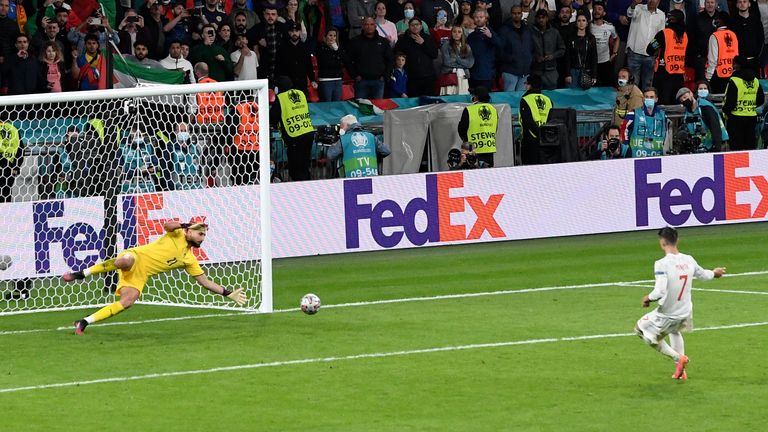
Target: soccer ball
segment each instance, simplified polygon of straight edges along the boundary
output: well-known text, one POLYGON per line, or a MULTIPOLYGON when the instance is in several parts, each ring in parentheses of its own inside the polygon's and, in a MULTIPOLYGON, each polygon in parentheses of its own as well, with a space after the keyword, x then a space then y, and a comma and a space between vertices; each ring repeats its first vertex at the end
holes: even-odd
POLYGON ((302 297, 300 305, 301 310, 308 315, 312 315, 318 312, 321 306, 320 298, 316 294, 308 293, 302 297))

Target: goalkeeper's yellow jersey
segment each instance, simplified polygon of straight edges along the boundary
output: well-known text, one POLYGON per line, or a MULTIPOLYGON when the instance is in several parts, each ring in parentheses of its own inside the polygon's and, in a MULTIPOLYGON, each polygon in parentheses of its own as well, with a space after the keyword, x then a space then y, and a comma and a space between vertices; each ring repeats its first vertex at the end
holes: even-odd
POLYGON ((135 253, 139 259, 134 266, 138 265, 146 276, 152 276, 175 269, 184 268, 190 276, 198 276, 204 273, 185 238, 184 230, 180 228, 167 233, 154 242, 128 250, 135 253))

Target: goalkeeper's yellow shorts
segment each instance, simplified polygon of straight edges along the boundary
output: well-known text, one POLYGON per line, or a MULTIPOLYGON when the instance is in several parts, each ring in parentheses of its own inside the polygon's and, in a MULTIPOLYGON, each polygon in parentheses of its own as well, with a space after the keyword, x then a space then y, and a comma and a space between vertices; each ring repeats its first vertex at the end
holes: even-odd
POLYGON ((127 254, 129 254, 134 257, 134 265, 128 270, 119 270, 119 277, 117 289, 115 295, 120 296, 122 287, 128 287, 137 289, 141 294, 148 279, 147 273, 138 256, 135 252, 128 250, 121 252, 118 256, 118 258, 127 254))

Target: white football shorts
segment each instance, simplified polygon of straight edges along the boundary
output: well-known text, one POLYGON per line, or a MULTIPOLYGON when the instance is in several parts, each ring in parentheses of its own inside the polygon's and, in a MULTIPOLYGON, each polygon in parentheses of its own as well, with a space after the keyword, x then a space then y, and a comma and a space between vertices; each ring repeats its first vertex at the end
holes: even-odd
POLYGON ((671 333, 688 332, 693 331, 693 323, 692 316, 683 319, 677 318, 672 318, 660 313, 655 308, 638 320, 637 325, 642 331, 646 339, 656 342, 671 333))

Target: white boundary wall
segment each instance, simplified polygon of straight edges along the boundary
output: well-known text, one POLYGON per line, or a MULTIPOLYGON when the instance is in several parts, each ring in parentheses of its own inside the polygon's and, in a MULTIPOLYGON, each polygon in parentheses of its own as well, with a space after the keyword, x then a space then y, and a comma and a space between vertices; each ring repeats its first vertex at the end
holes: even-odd
MULTIPOLYGON (((483 242, 651 229, 667 225, 682 226, 768 221, 768 151, 696 155, 451 172, 272 184, 272 251, 275 258, 449 244, 483 242)), ((0 204, 0 231, 11 234, 0 243, 0 254, 11 255, 14 265, 0 274, 1 279, 60 275, 75 261, 95 258, 103 218, 101 198, 0 204), (40 235, 46 227, 61 233, 60 237, 40 235), (44 223, 40 220, 43 205, 51 216, 44 223)), ((121 215, 126 233, 139 236, 138 245, 155 239, 160 232, 155 228, 161 219, 171 217, 186 219, 203 216, 212 226, 203 249, 202 263, 237 261, 258 257, 242 257, 238 245, 257 240, 241 237, 258 218, 259 186, 244 186, 252 190, 253 201, 242 202, 243 191, 224 188, 149 194, 133 197, 141 203, 134 214, 121 215), (254 220, 232 220, 226 206, 240 206, 239 214, 254 214, 254 220)))

